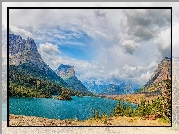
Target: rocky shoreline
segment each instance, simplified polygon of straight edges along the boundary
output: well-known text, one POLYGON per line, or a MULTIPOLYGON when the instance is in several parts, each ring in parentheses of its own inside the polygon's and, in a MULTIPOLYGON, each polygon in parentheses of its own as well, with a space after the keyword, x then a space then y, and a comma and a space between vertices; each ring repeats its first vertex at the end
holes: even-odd
POLYGON ((76 119, 74 120, 67 120, 51 119, 40 117, 31 116, 17 115, 10 114, 9 117, 9 125, 12 126, 171 126, 171 124, 170 123, 166 123, 160 122, 157 120, 150 120, 142 118, 136 117, 135 118, 131 117, 111 117, 103 119, 96 120, 92 119, 89 119, 84 121, 80 121, 76 119))

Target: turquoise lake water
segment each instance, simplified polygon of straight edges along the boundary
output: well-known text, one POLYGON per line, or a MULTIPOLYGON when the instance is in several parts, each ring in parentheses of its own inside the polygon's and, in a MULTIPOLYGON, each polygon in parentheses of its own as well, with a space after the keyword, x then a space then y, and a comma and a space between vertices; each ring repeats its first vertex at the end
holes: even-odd
MULTIPOLYGON (((57 100, 50 98, 10 98, 9 103, 9 112, 10 114, 23 115, 31 116, 44 117, 54 119, 54 118, 63 119, 74 119, 75 117, 79 119, 80 120, 84 120, 92 116, 92 114, 91 109, 95 109, 99 111, 100 113, 105 112, 108 114, 112 111, 117 104, 117 101, 115 100, 105 98, 91 97, 87 97, 89 96, 82 97, 72 96, 73 100, 72 101, 66 100, 57 100)), ((5 104, 4 102, 3 109, 5 113, 7 105, 6 102, 5 104)), ((7 114, 4 113, 3 118, 3 120, 7 120, 7 114)), ((134 108, 137 105, 133 105, 134 108)))

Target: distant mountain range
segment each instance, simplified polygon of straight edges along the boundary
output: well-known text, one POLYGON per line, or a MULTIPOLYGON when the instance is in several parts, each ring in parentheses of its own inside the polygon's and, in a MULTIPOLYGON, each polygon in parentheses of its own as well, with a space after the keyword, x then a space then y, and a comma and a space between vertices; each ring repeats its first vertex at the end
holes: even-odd
MULTIPOLYGON (((94 81, 90 83, 86 82, 84 84, 88 90, 95 94, 115 95, 124 94, 131 94, 136 92, 140 93, 144 93, 148 94, 152 93, 158 95, 163 91, 161 91, 163 87, 164 85, 165 87, 167 80, 171 80, 171 58, 165 57, 158 66, 147 83, 138 90, 135 90, 135 89, 132 84, 125 84, 124 82, 118 85, 113 84, 103 85, 97 85, 94 81)), ((177 57, 173 58, 174 62, 173 63, 173 67, 176 71, 178 68, 179 58, 175 58, 177 57)), ((173 75, 173 77, 178 77, 179 75, 179 74, 175 74, 177 75, 173 75)))
POLYGON ((49 67, 44 61, 39 53, 37 49, 37 47, 33 39, 32 38, 22 39, 22 37, 18 35, 10 34, 9 35, 9 68, 10 94, 16 96, 26 96, 30 94, 33 95, 44 96, 41 94, 46 94, 46 98, 50 94, 58 94, 62 92, 62 90, 69 90, 73 96, 74 95, 78 94, 85 95, 92 95, 76 77, 74 73, 74 67, 63 65, 59 66, 56 71, 56 72, 49 67), (29 89, 29 93, 20 87, 25 87, 29 89))
POLYGON ((134 93, 134 90, 132 84, 125 84, 124 82, 118 85, 113 84, 103 85, 98 85, 94 82, 96 81, 94 81, 90 83, 86 82, 84 82, 84 84, 87 88, 90 91, 95 94, 115 95, 124 94, 129 94, 134 93))

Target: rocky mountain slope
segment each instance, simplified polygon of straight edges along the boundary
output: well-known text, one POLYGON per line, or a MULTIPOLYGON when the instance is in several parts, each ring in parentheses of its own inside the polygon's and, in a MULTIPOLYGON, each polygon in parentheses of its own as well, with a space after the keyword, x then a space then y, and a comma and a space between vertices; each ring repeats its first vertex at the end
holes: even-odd
MULTIPOLYGON (((26 64, 26 67, 30 67, 35 68, 38 70, 44 72, 41 74, 44 79, 54 80, 59 82, 64 85, 66 84, 63 80, 63 79, 56 75, 56 74, 43 60, 37 49, 37 47, 33 39, 32 38, 22 39, 22 37, 18 35, 10 34, 9 35, 9 65, 20 66, 24 67, 23 66, 23 64, 26 64)), ((39 77, 38 75, 37 77, 39 77)))
POLYGON ((74 66, 66 65, 61 64, 55 71, 57 74, 58 75, 65 80, 71 77, 74 77, 75 75, 74 66))
POLYGON ((9 89, 9 94, 10 96, 21 97, 51 97, 51 95, 56 94, 60 94, 64 91, 68 91, 69 95, 76 95, 80 94, 83 95, 87 95, 85 94, 87 93, 82 90, 75 91, 70 84, 67 83, 50 68, 44 61, 39 53, 37 49, 37 47, 33 39, 32 38, 22 39, 22 37, 18 35, 10 34, 9 35, 9 84, 10 82, 9 89))
POLYGON ((170 78, 171 80, 171 59, 166 57, 165 57, 158 66, 156 70, 155 70, 153 74, 147 83, 146 86, 151 85, 155 85, 163 80, 167 80, 165 79, 170 78))
POLYGON ((87 93, 92 95, 92 93, 88 91, 86 87, 84 86, 80 80, 78 80, 78 79, 75 75, 74 66, 66 65, 61 64, 55 71, 57 75, 61 77, 61 79, 62 77, 64 81, 68 84, 69 88, 73 89, 73 90, 87 93))
POLYGON ((139 91, 140 92, 151 92, 155 93, 154 92, 158 94, 160 94, 162 89, 165 84, 165 81, 168 79, 172 80, 171 79, 171 58, 165 57, 158 66, 156 70, 154 72, 149 80, 139 91))

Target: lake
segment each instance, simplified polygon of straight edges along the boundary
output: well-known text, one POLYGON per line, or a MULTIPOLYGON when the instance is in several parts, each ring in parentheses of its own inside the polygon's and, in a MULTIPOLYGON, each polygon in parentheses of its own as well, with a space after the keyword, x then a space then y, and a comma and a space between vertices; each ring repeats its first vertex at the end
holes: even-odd
MULTIPOLYGON (((9 103, 9 112, 10 114, 23 115, 31 116, 44 117, 52 119, 56 118, 61 119, 72 119, 77 118, 80 120, 84 120, 92 116, 92 109, 95 109, 99 111, 99 113, 105 112, 109 115, 112 110, 113 112, 114 107, 116 106, 118 101, 117 100, 107 99, 108 98, 90 97, 86 96, 82 97, 72 96, 73 100, 69 101, 70 100, 58 100, 50 98, 10 98, 9 103)), ((131 106, 136 107, 134 104, 131 106)), ((126 103, 129 104, 131 103, 126 103)))

